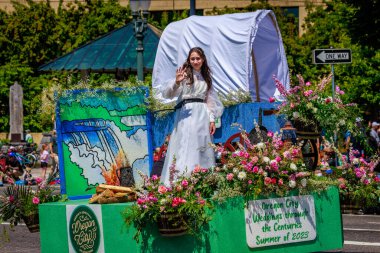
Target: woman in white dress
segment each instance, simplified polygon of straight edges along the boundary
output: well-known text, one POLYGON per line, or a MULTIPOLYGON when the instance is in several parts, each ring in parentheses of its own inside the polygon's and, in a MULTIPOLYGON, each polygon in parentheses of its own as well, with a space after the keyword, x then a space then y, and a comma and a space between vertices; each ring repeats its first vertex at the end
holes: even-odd
POLYGON ((173 98, 178 97, 176 106, 174 128, 171 136, 160 180, 169 186, 169 181, 170 168, 175 157, 176 168, 180 173, 185 172, 189 176, 195 167, 209 168, 215 165, 215 158, 213 148, 208 144, 212 143, 212 136, 215 132, 215 119, 223 114, 223 106, 212 86, 211 72, 208 66, 204 51, 198 47, 190 49, 186 62, 176 72, 176 78, 167 84, 162 91, 163 98, 173 98))

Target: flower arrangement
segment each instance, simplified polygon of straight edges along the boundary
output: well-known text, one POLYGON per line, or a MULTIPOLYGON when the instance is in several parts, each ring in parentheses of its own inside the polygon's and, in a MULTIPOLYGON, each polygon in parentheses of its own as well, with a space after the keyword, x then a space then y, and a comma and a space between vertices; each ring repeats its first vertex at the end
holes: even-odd
POLYGON ((332 73, 327 77, 323 78, 319 84, 313 85, 309 82, 305 82, 302 76, 298 75, 299 84, 287 90, 281 82, 276 78, 274 78, 277 88, 285 101, 279 105, 279 113, 287 116, 287 118, 293 122, 295 127, 299 130, 305 128, 314 132, 320 132, 323 128, 328 134, 341 129, 345 131, 354 129, 355 118, 357 117, 357 109, 356 104, 344 104, 341 99, 341 95, 345 94, 337 85, 335 91, 335 97, 333 98, 327 95, 326 86, 331 81, 332 73))
POLYGON ((374 170, 380 161, 380 157, 373 157, 371 160, 367 161, 361 156, 359 151, 351 149, 348 156, 340 154, 338 150, 334 149, 334 151, 339 158, 339 166, 330 166, 327 162, 322 162, 321 169, 326 175, 338 181, 341 199, 344 202, 351 203, 361 207, 372 207, 378 205, 380 196, 380 179, 374 170))
POLYGON ((322 184, 315 184, 319 179, 312 173, 307 170, 302 158, 301 147, 288 142, 284 143, 281 139, 281 134, 268 132, 266 142, 262 141, 256 144, 251 144, 245 131, 243 129, 241 133, 244 140, 244 145, 239 145, 239 149, 232 153, 228 154, 225 165, 220 168, 216 168, 217 172, 222 175, 219 184, 220 191, 218 194, 222 192, 229 194, 234 191, 236 195, 243 195, 249 198, 260 196, 266 196, 274 194, 278 196, 283 196, 297 189, 300 194, 315 190, 323 190, 334 183, 327 183, 327 181, 322 184))
POLYGON ((173 224, 176 228, 182 226, 190 234, 194 234, 201 229, 203 225, 207 223, 210 219, 211 203, 204 198, 200 190, 208 188, 200 186, 200 178, 210 174, 209 169, 199 168, 195 168, 190 177, 179 175, 176 169, 174 161, 170 169, 170 185, 165 185, 160 182, 160 178, 155 175, 149 177, 141 173, 139 174, 143 179, 143 185, 137 189, 137 194, 138 198, 136 204, 131 208, 127 208, 123 214, 123 216, 127 225, 133 225, 137 231, 133 238, 138 242, 141 233, 145 226, 152 222, 158 223, 163 216, 169 216, 168 222, 173 224))
POLYGON ((60 194, 55 193, 54 190, 49 183, 55 178, 51 175, 47 180, 43 181, 37 186, 35 191, 32 186, 18 185, 10 185, 4 190, 0 196, 0 220, 4 221, 8 221, 12 227, 18 225, 19 222, 29 216, 34 214, 38 214, 38 205, 42 203, 50 202, 54 202, 60 200, 61 198, 60 194))

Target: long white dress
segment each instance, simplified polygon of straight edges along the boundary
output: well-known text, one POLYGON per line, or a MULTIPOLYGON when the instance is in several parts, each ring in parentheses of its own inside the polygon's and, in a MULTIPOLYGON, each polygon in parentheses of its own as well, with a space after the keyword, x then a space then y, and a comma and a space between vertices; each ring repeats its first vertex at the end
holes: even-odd
POLYGON ((209 144, 213 142, 209 130, 210 122, 214 122, 215 118, 220 117, 223 112, 223 106, 213 88, 207 91, 207 84, 199 72, 194 71, 194 83, 189 85, 187 80, 182 81, 180 85, 176 85, 175 80, 170 81, 161 92, 163 97, 169 99, 178 97, 177 104, 186 99, 196 98, 203 99, 206 103, 198 102, 187 103, 175 111, 175 119, 173 131, 171 135, 161 176, 161 180, 165 185, 169 185, 169 171, 175 156, 176 162, 176 169, 181 175, 184 171, 186 175, 190 175, 194 168, 199 165, 203 168, 209 168, 215 165, 215 155, 213 150, 209 144))

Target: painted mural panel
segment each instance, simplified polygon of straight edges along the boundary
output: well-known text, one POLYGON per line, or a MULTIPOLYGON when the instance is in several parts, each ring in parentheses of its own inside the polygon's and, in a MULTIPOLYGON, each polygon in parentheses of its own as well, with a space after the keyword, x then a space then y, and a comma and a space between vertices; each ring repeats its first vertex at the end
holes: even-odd
POLYGON ((143 104, 146 93, 145 89, 139 88, 137 89, 121 89, 113 91, 75 91, 67 93, 59 99, 57 123, 58 142, 59 142, 61 185, 68 196, 72 198, 89 195, 95 192, 93 187, 101 183, 109 183, 105 180, 118 180, 111 171, 126 167, 132 167, 134 182, 141 180, 137 172, 139 170, 148 175, 151 162, 150 145, 150 122, 143 104))

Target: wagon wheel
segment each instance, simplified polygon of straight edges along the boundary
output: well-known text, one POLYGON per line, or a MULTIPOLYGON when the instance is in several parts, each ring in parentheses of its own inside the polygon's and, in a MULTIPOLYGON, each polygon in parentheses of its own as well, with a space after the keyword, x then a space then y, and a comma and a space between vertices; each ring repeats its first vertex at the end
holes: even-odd
POLYGON ((318 163, 319 154, 316 141, 318 140, 314 139, 302 139, 300 140, 304 142, 303 143, 301 147, 301 150, 303 158, 305 164, 308 169, 314 169, 317 167, 318 163))
MULTIPOLYGON (((232 152, 236 151, 236 148, 234 147, 234 143, 238 142, 242 145, 244 145, 244 140, 241 134, 242 133, 237 133, 233 135, 232 135, 225 143, 223 147, 225 151, 226 150, 232 152)), ((222 153, 221 156, 221 162, 223 165, 226 161, 226 154, 222 153)))

